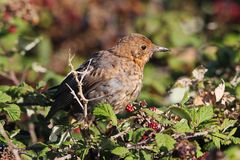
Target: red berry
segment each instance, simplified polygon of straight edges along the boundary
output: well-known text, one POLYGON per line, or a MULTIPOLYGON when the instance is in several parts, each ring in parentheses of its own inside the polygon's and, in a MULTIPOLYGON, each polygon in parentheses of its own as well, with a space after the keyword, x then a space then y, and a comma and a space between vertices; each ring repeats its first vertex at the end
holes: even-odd
POLYGON ((148 137, 149 136, 143 135, 142 138, 142 140, 146 140, 148 137))
POLYGON ((78 134, 80 134, 80 130, 81 132, 80 128, 75 128, 74 130, 73 128, 73 133, 78 134))
POLYGON ((17 29, 18 28, 14 25, 10 25, 12 26, 9 26, 8 31, 10 33, 15 33, 17 29))
POLYGON ((147 106, 147 102, 145 101, 141 101, 140 104, 142 107, 145 106, 147 106))
POLYGON ((126 107, 126 111, 129 112, 133 112, 134 110, 134 106, 130 104, 129 103, 126 107))
POLYGON ((158 123, 154 122, 150 122, 148 125, 148 127, 154 129, 155 131, 158 130, 158 123))
POLYGON ((155 111, 158 109, 154 106, 153 106, 149 108, 150 110, 155 111))

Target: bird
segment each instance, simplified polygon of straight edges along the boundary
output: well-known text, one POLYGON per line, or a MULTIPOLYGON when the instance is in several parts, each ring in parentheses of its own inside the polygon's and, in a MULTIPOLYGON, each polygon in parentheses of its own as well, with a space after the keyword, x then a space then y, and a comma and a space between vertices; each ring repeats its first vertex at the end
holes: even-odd
MULTIPOLYGON (((113 47, 109 49, 95 52, 90 59, 81 65, 79 67, 76 71, 78 72, 78 79, 82 79, 82 89, 85 98, 89 100, 87 109, 90 113, 98 104, 106 103, 111 105, 115 114, 124 113, 125 111, 125 107, 131 102, 137 99, 140 93, 143 83, 143 73, 145 64, 146 64, 155 52, 166 52, 170 49, 156 45, 149 39, 143 35, 138 33, 132 33, 119 39, 113 47), (88 71, 83 78, 81 73, 87 70, 88 71)), ((71 108, 77 112, 84 112, 79 105, 71 92, 71 89, 77 94, 79 90, 78 85, 73 73, 69 73, 59 86, 56 87, 57 91, 55 95, 55 99, 46 118, 46 119, 50 119, 54 114, 60 110, 67 110, 71 108)))

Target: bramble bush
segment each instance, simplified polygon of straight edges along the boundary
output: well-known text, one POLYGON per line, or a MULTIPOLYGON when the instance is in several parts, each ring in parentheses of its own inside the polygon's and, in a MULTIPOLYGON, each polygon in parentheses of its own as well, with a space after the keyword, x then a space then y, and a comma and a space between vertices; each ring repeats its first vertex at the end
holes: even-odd
MULTIPOLYGON (((120 31, 110 25, 96 25, 99 19, 104 19, 107 24, 111 24, 112 18, 98 13, 103 12, 103 6, 97 3, 87 6, 86 14, 80 10, 68 9, 74 6, 72 2, 68 4, 46 1, 38 6, 37 1, 19 0, 8 1, 2 0, 0 4, 0 104, 0 159, 137 159, 222 159, 237 160, 240 156, 240 129, 239 125, 240 113, 240 52, 239 47, 239 25, 228 25, 228 30, 224 24, 236 22, 239 15, 232 13, 231 17, 226 19, 228 13, 218 10, 214 13, 210 12, 203 7, 209 3, 203 2, 201 8, 195 7, 193 2, 186 5, 194 10, 196 14, 191 14, 191 9, 180 10, 171 2, 166 2, 172 9, 161 12, 153 2, 137 2, 132 11, 130 1, 122 1, 123 4, 130 7, 125 10, 121 7, 113 9, 113 14, 126 22, 120 29, 124 30, 131 29, 145 34, 158 43, 162 42, 168 46, 176 46, 170 55, 155 55, 152 60, 145 68, 143 90, 140 96, 140 100, 127 105, 125 114, 115 115, 110 104, 99 104, 89 115, 88 119, 72 117, 65 111, 58 112, 50 123, 46 121, 45 117, 54 98, 54 93, 47 90, 51 86, 57 84, 64 78, 57 73, 63 73, 66 60, 60 62, 61 53, 54 57, 51 53, 55 48, 67 46, 62 39, 66 38, 73 39, 79 43, 77 39, 73 38, 69 30, 80 27, 80 39, 85 39, 86 45, 77 45, 81 51, 89 50, 93 44, 92 39, 98 39, 100 35, 105 35, 99 43, 94 43, 95 46, 105 47, 109 36, 120 31), (133 25, 128 23, 128 16, 132 18, 143 13, 146 15, 133 18, 133 25), (54 7, 61 8, 66 14, 62 15, 54 7), (103 32, 106 28, 115 30, 107 33, 103 32), (54 32, 59 25, 62 32, 54 32), (88 13, 97 7, 98 12, 88 13), (106 16, 105 18, 91 18, 97 16, 106 16), (214 29, 214 25, 219 24, 219 29, 214 29), (221 17, 221 23, 214 16, 221 17), (85 25, 78 27, 78 21, 85 25), (94 34, 95 29, 102 34, 94 34), (68 29, 71 21, 73 28, 68 29), (210 16, 213 22, 207 22, 210 16), (142 10, 144 8, 153 7, 152 9, 142 10)), ((222 5, 222 1, 212 3, 216 8, 222 5)), ((78 64, 83 61, 77 57, 75 63, 78 64)), ((118 25, 120 20, 114 23, 118 25)), ((231 3, 237 6, 238 3, 231 3)))
POLYGON ((18 86, 6 87, 1 87, 0 97, 1 109, 1 119, 0 130, 2 135, 0 139, 2 143, 2 156, 13 157, 10 151, 12 147, 16 149, 21 158, 26 159, 52 159, 56 157, 62 157, 74 159, 165 159, 173 158, 190 159, 205 159, 211 155, 213 150, 221 151, 225 149, 224 153, 226 157, 239 157, 233 152, 234 148, 226 149, 230 146, 236 145, 240 143, 239 131, 239 115, 240 111, 239 90, 239 68, 236 68, 237 72, 235 77, 229 82, 204 76, 207 69, 201 66, 194 70, 191 78, 183 78, 178 80, 171 91, 176 96, 179 94, 181 100, 177 103, 166 106, 149 106, 146 101, 134 102, 126 106, 126 114, 120 115, 115 115, 110 105, 106 104, 102 104, 95 107, 92 114, 95 118, 87 121, 72 119, 64 112, 58 113, 54 118, 54 122, 51 130, 47 127, 48 123, 44 120, 45 105, 49 104, 51 100, 50 96, 39 92, 37 88, 33 88, 28 85, 23 83, 18 86), (49 140, 45 141, 41 141, 41 137, 47 138, 49 135, 49 140), (25 105, 35 103, 35 105, 27 106, 25 105), (184 96, 181 94, 184 89, 184 96), (35 124, 35 128, 30 127, 35 124), (35 138, 39 137, 40 141, 35 138))

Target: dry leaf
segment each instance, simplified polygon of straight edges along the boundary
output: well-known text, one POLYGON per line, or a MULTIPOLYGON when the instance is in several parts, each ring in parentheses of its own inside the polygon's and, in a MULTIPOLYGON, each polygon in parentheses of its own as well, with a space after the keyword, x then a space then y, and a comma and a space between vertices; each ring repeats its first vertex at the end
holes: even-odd
POLYGON ((221 103, 221 104, 225 105, 230 103, 234 101, 236 98, 228 92, 225 92, 222 98, 221 103))
POLYGON ((193 77, 199 81, 202 81, 204 78, 205 73, 209 70, 207 69, 203 66, 198 66, 200 67, 195 68, 192 73, 193 77))
POLYGON ((225 87, 225 83, 222 79, 222 83, 220 84, 219 85, 217 88, 215 88, 214 92, 216 100, 216 102, 219 102, 223 96, 224 95, 225 87))
POLYGON ((197 95, 194 99, 193 103, 195 106, 204 105, 204 104, 203 100, 201 96, 197 95))
POLYGON ((180 78, 175 82, 174 86, 175 88, 178 87, 182 87, 183 88, 188 87, 192 85, 192 80, 189 78, 186 77, 182 77, 180 78))

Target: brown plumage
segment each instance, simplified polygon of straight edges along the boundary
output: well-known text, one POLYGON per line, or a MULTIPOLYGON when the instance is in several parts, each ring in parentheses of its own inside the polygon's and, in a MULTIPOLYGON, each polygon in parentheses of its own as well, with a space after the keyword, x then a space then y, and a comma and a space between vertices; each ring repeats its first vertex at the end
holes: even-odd
MULTIPOLYGON (((89 73, 84 77, 83 82, 83 90, 84 96, 88 99, 95 99, 88 102, 88 110, 91 111, 93 107, 100 103, 107 103, 111 104, 116 114, 124 111, 126 105, 137 98, 139 94, 142 87, 143 74, 143 70, 145 65, 148 61, 154 52, 164 52, 169 50, 166 48, 157 46, 152 43, 149 39, 142 35, 138 34, 131 34, 126 36, 119 40, 115 46, 107 50, 99 51, 92 56, 90 66, 88 61, 80 66, 77 70, 81 72, 86 70, 87 66, 89 65, 89 73)), ((78 90, 77 83, 74 78, 72 74, 69 74, 62 83, 58 86, 58 90, 56 94, 56 98, 47 117, 47 120, 49 118, 59 110, 69 108, 69 106, 82 113, 81 108, 75 101, 72 94, 70 93, 70 89, 67 87, 66 82, 77 94, 78 90)))

